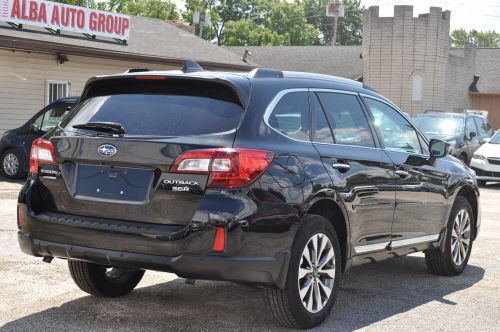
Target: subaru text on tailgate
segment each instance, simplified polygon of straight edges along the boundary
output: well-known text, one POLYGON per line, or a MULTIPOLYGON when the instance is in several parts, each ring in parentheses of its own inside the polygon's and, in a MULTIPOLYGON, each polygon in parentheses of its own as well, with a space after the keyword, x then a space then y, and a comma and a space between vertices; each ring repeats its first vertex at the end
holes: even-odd
POLYGON ((19 242, 23 252, 51 261, 54 257, 67 259, 72 278, 83 291, 98 296, 112 297, 125 295, 134 289, 147 269, 172 272, 183 278, 234 281, 262 286, 268 309, 282 325, 309 329, 323 322, 332 310, 343 273, 352 266, 422 251, 429 270, 438 275, 458 275, 465 269, 480 225, 479 194, 474 172, 447 154, 447 143, 437 140, 428 141, 392 103, 362 83, 329 76, 258 68, 249 73, 227 73, 206 71, 189 61, 184 72, 136 72, 93 78, 87 84, 78 104, 59 126, 32 144, 29 179, 19 195, 18 214, 19 242))

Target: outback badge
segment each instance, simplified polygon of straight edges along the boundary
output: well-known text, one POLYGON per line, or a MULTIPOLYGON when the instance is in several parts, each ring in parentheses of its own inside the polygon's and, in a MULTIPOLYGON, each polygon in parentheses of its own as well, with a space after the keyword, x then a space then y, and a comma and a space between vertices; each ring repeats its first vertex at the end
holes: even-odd
POLYGON ((106 157, 110 157, 114 156, 117 152, 117 151, 116 147, 110 144, 104 144, 99 146, 97 151, 99 155, 106 157))

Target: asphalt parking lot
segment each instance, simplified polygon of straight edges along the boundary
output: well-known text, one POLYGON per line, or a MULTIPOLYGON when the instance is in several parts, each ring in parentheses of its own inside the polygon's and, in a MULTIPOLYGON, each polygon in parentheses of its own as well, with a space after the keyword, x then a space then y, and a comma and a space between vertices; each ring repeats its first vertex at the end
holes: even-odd
MULTIPOLYGON (((55 260, 50 264, 43 263, 41 259, 23 255, 18 248, 16 234, 16 199, 20 184, 7 182, 0 178, 0 303, 0 331, 156 331, 160 330, 225 331, 243 330, 248 331, 280 330, 265 310, 260 290, 228 282, 197 282, 194 286, 186 284, 174 275, 148 271, 136 290, 126 297, 115 299, 90 298, 73 284, 65 261, 55 260)), ((499 331, 500 315, 500 256, 497 249, 500 244, 500 183, 482 189, 483 222, 479 238, 474 244, 469 266, 461 276, 452 278, 435 276, 426 271, 423 255, 419 254, 355 268, 345 275, 334 311, 328 321, 316 330, 321 331, 350 331, 355 330, 378 331, 419 331, 423 330, 458 331, 499 331)))

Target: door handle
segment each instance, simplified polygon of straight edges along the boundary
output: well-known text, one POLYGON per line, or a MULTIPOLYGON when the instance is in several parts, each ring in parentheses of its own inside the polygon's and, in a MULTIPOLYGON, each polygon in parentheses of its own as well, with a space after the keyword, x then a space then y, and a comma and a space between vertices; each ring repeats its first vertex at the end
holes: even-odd
POLYGON ((404 170, 396 170, 395 172, 400 178, 404 179, 409 177, 410 176, 409 172, 408 172, 404 170))
POLYGON ((332 166, 333 168, 338 170, 340 171, 344 171, 344 172, 350 169, 350 165, 346 163, 333 163, 332 166))

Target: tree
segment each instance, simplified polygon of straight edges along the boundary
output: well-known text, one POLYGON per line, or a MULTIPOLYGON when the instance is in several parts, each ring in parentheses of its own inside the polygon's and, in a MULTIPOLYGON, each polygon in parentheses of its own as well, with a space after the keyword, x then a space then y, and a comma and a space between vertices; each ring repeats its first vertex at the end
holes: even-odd
MULTIPOLYGON (((341 0, 345 7, 345 17, 338 18, 337 45, 360 45, 362 41, 362 18, 365 7, 361 5, 361 0, 341 0)), ((333 18, 325 16, 326 4, 333 2, 330 0, 304 0, 304 9, 307 22, 311 24, 321 32, 320 40, 317 43, 330 46, 333 33, 333 18)))
POLYGON ((478 47, 491 47, 496 48, 500 47, 500 34, 493 30, 485 31, 478 31, 473 29, 468 32, 465 29, 461 28, 453 30, 451 34, 452 42, 452 47, 464 47, 466 43, 470 43, 475 45, 478 47))
MULTIPOLYGON (((148 17, 163 20, 175 20, 179 19, 179 13, 176 5, 169 0, 108 0, 110 1, 97 3, 97 7, 102 10, 110 11, 128 15, 148 17)), ((82 1, 80 0, 72 0, 75 1, 82 1)))
POLYGON ((96 8, 97 8, 96 2, 93 0, 53 0, 54 2, 72 5, 83 7, 96 8))
POLYGON ((273 46, 290 45, 290 40, 289 35, 279 35, 278 33, 258 24, 252 20, 246 19, 248 20, 231 21, 227 22, 224 37, 225 45, 231 46, 252 45, 273 46))
MULTIPOLYGON (((211 26, 204 29, 203 38, 215 41, 220 45, 310 45, 317 42, 319 38, 319 31, 306 22, 303 3, 299 1, 292 3, 285 0, 204 0, 205 10, 211 15, 211 26)), ((194 11, 201 11, 201 0, 186 0, 186 12, 182 15, 186 21, 191 23, 194 11)))

